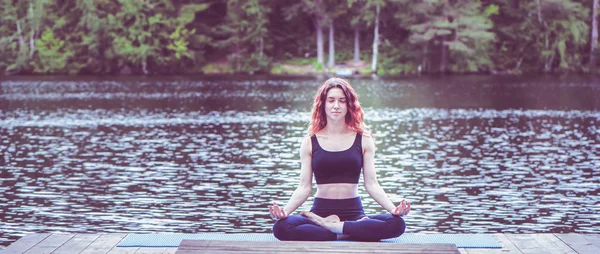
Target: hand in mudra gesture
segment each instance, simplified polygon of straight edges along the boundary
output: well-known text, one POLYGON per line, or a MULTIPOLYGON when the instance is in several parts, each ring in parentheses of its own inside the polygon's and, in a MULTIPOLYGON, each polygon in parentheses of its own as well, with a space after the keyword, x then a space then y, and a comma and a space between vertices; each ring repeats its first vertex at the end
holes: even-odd
POLYGON ((410 211, 411 205, 410 207, 410 202, 403 200, 400 205, 397 206, 392 213, 393 215, 398 216, 403 216, 407 215, 410 211))
POLYGON ((269 210, 271 218, 278 220, 286 218, 288 216, 284 210, 284 209, 279 207, 276 203, 277 202, 273 201, 273 204, 269 206, 269 210))

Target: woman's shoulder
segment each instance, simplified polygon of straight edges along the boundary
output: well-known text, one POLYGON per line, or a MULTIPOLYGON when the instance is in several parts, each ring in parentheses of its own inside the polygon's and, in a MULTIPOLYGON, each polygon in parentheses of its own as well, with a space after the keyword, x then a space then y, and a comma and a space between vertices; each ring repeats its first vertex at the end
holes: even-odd
POLYGON ((312 150, 312 142, 311 140, 314 135, 315 134, 307 134, 302 138, 301 145, 301 149, 308 149, 309 151, 312 150))
POLYGON ((302 139, 302 143, 308 142, 310 143, 313 136, 315 136, 315 134, 307 134, 303 136, 302 139))
POLYGON ((373 149, 374 151, 375 147, 374 137, 372 133, 367 131, 363 131, 361 134, 362 138, 361 143, 362 146, 365 151, 373 149))
POLYGON ((374 138, 371 132, 364 130, 366 131, 361 131, 363 132, 359 134, 363 137, 363 140, 364 138, 368 139, 372 139, 370 140, 374 139, 374 138))

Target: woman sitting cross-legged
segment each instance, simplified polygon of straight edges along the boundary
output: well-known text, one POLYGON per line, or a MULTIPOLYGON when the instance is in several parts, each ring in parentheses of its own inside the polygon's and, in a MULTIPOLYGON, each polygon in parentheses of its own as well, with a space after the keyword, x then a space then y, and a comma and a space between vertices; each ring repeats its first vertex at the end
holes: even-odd
POLYGON ((300 183, 285 207, 281 208, 274 202, 269 207, 271 217, 278 220, 273 227, 273 234, 280 240, 309 241, 323 241, 341 239, 348 239, 362 241, 378 241, 382 239, 397 237, 405 232, 405 223, 402 217, 410 212, 410 203, 403 200, 398 207, 392 203, 378 182, 374 164, 375 144, 372 136, 364 130, 363 110, 360 106, 356 93, 346 80, 338 78, 331 78, 322 85, 316 95, 312 111, 312 117, 307 136, 302 141, 300 151, 301 164, 300 183), (374 200, 390 213, 366 217, 358 192, 358 184, 362 168, 365 189, 374 200), (297 215, 289 215, 305 202, 312 192, 312 181, 313 173, 317 184, 317 190, 311 210, 297 215))

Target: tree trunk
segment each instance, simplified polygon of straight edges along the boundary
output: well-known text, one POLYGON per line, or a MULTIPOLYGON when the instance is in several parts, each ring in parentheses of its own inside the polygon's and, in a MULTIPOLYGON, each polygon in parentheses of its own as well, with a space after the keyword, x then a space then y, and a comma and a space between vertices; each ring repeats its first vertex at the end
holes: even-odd
POLYGON ((145 57, 142 61, 142 70, 145 75, 149 74, 148 73, 147 66, 147 60, 145 57))
POLYGON ((542 30, 544 30, 545 46, 546 49, 549 49, 549 33, 547 28, 546 30, 547 26, 547 24, 544 20, 544 27, 543 25, 544 29, 542 30))
POLYGON ((355 28, 354 51, 354 57, 353 61, 355 64, 359 64, 360 62, 360 54, 359 35, 359 28, 357 25, 355 28))
MULTIPOLYGON (((544 35, 545 50, 549 50, 550 43, 549 42, 549 32, 547 28, 547 23, 544 21, 542 13, 542 9, 541 0, 536 0, 536 6, 538 22, 539 22, 541 29, 544 35)), ((554 53, 551 58, 547 60, 545 64, 544 69, 545 72, 549 72, 551 68, 551 63, 554 57, 554 53)))
POLYGON ((592 21, 591 34, 590 53, 589 68, 594 68, 596 63, 595 54, 597 50, 598 44, 598 9, 600 8, 599 4, 599 0, 593 0, 592 13, 592 21))
POLYGON ((33 57, 35 50, 35 29, 34 31, 32 27, 32 29, 30 33, 30 51, 29 56, 30 58, 33 57))
POLYGON ((31 29, 30 34, 30 51, 29 56, 30 58, 33 57, 35 50, 35 28, 33 25, 33 6, 30 2, 29 9, 30 20, 31 26, 30 24, 31 29))
POLYGON ((329 56, 328 67, 331 68, 335 66, 335 55, 334 36, 334 27, 333 22, 334 24, 333 18, 330 22, 329 27, 329 56))
POLYGON ((238 40, 236 40, 235 49, 235 57, 236 61, 235 66, 235 70, 236 72, 240 72, 241 70, 241 64, 240 60, 241 56, 241 52, 240 45, 241 43, 239 39, 241 37, 238 32, 238 34, 237 36, 238 40))
POLYGON ((440 67, 439 71, 442 73, 446 73, 447 63, 448 46, 446 45, 445 44, 447 34, 442 37, 441 50, 441 54, 440 67))
POLYGON ((420 67, 419 73, 423 72, 427 72, 428 68, 428 43, 425 43, 423 46, 423 55, 421 69, 420 67))
POLYGON ((373 48, 372 67, 372 73, 377 73, 377 60, 378 54, 379 34, 379 18, 380 8, 378 4, 376 8, 375 26, 374 31, 373 48))
POLYGON ((26 43, 24 38, 22 34, 22 30, 21 29, 19 20, 16 21, 17 30, 19 38, 19 52, 24 52, 24 50, 26 43))
MULTIPOLYGON (((553 52, 548 60, 547 58, 544 67, 544 72, 549 72, 551 71, 552 63, 554 57, 556 53, 557 52, 553 52)), ((547 34, 545 34, 546 38, 546 44, 545 49, 548 50, 549 46, 548 37, 547 39, 547 34)))
POLYGON ((262 59, 264 50, 264 44, 263 39, 261 36, 259 43, 260 41, 259 46, 259 58, 262 59))
POLYGON ((556 54, 554 52, 551 57, 548 60, 545 65, 545 72, 550 72, 552 69, 552 63, 554 58, 556 54))
POLYGON ((541 24, 542 22, 541 5, 541 0, 536 0, 536 6, 538 22, 541 24))
POLYGON ((318 63, 322 64, 324 63, 324 59, 323 38, 322 30, 320 22, 321 21, 317 18, 315 18, 315 26, 316 32, 317 38, 316 36, 317 42, 317 59, 318 63))

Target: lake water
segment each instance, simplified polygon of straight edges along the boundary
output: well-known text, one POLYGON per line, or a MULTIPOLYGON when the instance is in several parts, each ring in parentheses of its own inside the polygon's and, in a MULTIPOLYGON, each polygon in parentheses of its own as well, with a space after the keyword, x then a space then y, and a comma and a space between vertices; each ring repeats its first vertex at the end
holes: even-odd
MULTIPOLYGON (((299 165, 299 145, 309 121, 312 97, 324 79, 256 77, 166 78, 104 78, 24 78, 1 81, 0 90, 0 245, 6 246, 29 232, 182 232, 271 232, 272 221, 268 215, 268 204, 274 200, 284 205, 298 183, 299 165)), ((381 185, 396 203, 405 198, 413 204, 407 223, 407 232, 506 233, 565 232, 600 233, 600 79, 584 77, 550 77, 451 76, 434 78, 411 78, 396 80, 350 80, 357 91, 369 125, 377 139, 376 167, 381 185)), ((385 213, 366 193, 361 184, 360 191, 367 214, 385 213)), ((299 210, 310 208, 311 198, 299 210)))

